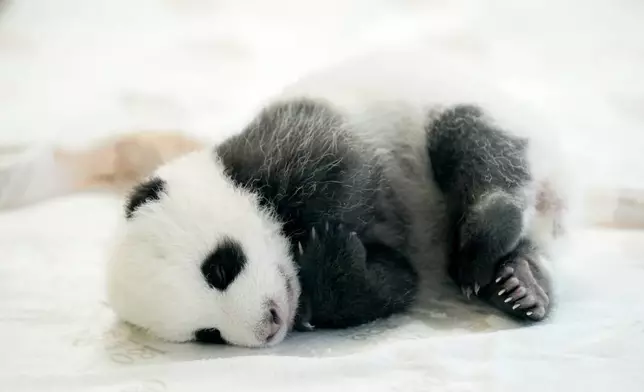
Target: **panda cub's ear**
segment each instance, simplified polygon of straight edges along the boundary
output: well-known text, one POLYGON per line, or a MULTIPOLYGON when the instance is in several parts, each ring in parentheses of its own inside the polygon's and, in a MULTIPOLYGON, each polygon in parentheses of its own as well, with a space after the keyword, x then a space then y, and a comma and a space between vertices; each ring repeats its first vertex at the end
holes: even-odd
POLYGON ((166 182, 157 176, 146 181, 135 186, 129 194, 125 207, 125 214, 127 219, 131 219, 136 210, 147 203, 161 199, 162 193, 166 193, 166 182))

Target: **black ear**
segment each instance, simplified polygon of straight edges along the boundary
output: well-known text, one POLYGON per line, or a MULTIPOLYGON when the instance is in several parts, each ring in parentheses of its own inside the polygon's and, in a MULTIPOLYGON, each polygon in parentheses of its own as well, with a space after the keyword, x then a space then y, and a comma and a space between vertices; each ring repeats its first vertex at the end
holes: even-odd
POLYGON ((201 266, 202 273, 206 281, 210 287, 223 291, 231 284, 246 265, 246 257, 239 243, 230 239, 226 239, 205 259, 201 266))
POLYGON ((160 198, 162 193, 166 193, 166 182, 158 177, 156 177, 137 185, 133 188, 128 197, 125 208, 126 219, 131 219, 135 211, 141 206, 147 203, 161 199, 160 198))

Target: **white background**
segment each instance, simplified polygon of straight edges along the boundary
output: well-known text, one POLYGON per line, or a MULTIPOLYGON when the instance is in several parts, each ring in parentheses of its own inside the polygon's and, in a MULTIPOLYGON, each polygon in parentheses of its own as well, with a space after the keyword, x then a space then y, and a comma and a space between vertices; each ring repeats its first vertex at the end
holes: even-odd
POLYGON ((637 0, 548 1, 408 0, 299 1, 295 0, 7 0, 7 9, 0 20, 0 142, 56 140, 67 143, 96 135, 142 128, 175 128, 210 136, 233 131, 264 97, 307 71, 378 46, 411 39, 423 41, 439 57, 445 53, 458 56, 497 83, 501 83, 542 102, 550 116, 557 116, 575 136, 575 146, 592 168, 594 180, 626 186, 644 182, 644 162, 639 158, 644 145, 644 34, 642 26, 644 3, 637 0))
MULTIPOLYGON (((360 0, 356 1, 238 0, 8 0, 0 18, 0 143, 85 143, 100 135, 146 128, 179 129, 216 139, 234 131, 264 98, 304 73, 377 46, 413 39, 425 42, 437 55, 458 56, 490 79, 536 101, 543 111, 566 127, 570 144, 588 169, 587 175, 602 186, 642 187, 644 180, 644 3, 638 0, 532 1, 360 0)), ((0 227, 0 390, 120 391, 261 390, 339 390, 337 385, 354 390, 451 391, 641 390, 644 343, 643 256, 640 233, 580 232, 578 255, 570 258, 557 322, 532 329, 513 329, 502 319, 477 313, 477 307, 459 312, 447 302, 435 312, 346 333, 295 338, 269 353, 144 343, 145 338, 119 328, 103 302, 102 269, 104 253, 120 207, 116 200, 77 196, 1 215, 0 227)))

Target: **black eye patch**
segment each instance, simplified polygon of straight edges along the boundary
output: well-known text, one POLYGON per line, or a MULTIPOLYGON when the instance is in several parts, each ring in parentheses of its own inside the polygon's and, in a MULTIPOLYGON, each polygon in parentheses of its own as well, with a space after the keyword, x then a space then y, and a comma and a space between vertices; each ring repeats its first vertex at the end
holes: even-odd
POLYGON ((194 332, 194 340, 199 343, 210 344, 225 345, 229 344, 222 337, 220 331, 214 328, 210 328, 206 329, 200 329, 194 332))
POLYGON ((131 190, 125 208, 125 214, 127 219, 131 219, 136 210, 147 203, 161 199, 161 194, 166 192, 166 182, 158 177, 156 177, 137 185, 131 190))
POLYGON ((232 283, 245 266, 247 261, 246 257, 239 243, 230 239, 226 239, 205 259, 201 266, 202 273, 206 281, 210 287, 223 291, 232 283))

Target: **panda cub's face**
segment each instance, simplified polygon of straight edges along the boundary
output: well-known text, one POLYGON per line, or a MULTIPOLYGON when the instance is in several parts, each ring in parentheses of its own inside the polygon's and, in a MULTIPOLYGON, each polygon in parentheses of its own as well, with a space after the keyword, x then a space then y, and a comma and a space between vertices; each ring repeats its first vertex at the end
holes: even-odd
POLYGON ((234 185, 223 173, 223 168, 210 150, 190 154, 161 167, 154 175, 133 190, 126 205, 126 218, 108 266, 108 300, 119 318, 142 328, 163 339, 176 342, 197 341, 223 343, 251 347, 269 346, 281 342, 292 327, 297 309, 300 288, 288 241, 281 233, 281 225, 275 217, 261 208, 255 195, 234 185))

